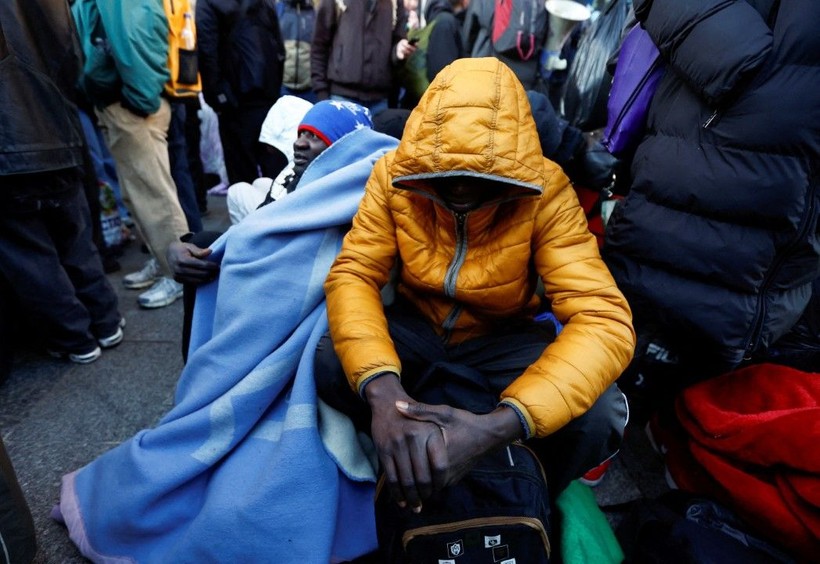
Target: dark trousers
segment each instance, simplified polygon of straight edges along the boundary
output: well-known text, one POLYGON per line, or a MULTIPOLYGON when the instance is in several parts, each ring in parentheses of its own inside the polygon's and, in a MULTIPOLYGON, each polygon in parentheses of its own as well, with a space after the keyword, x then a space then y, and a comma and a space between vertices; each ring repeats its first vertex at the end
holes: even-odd
POLYGON ((207 190, 211 187, 206 185, 204 169, 200 151, 201 137, 201 121, 198 114, 201 106, 198 96, 184 99, 186 111, 185 120, 185 133, 189 170, 193 183, 198 207, 201 215, 208 211, 207 190))
POLYGON ((253 105, 235 109, 222 110, 218 115, 219 127, 226 169, 230 184, 241 182, 251 182, 260 175, 275 178, 287 163, 268 155, 261 145, 258 140, 262 125, 273 102, 263 106, 253 105))
MULTIPOLYGON (((496 407, 500 393, 542 354, 544 348, 554 339, 554 330, 551 324, 527 322, 500 327, 495 333, 475 338, 454 346, 447 346, 413 307, 400 299, 385 309, 390 334, 402 363, 401 383, 408 394, 416 400, 432 404, 445 404, 479 413, 489 412, 496 407)), ((628 409, 623 395, 614 384, 603 394, 587 412, 548 437, 528 440, 528 445, 539 455, 547 473, 552 494, 556 496, 573 480, 613 455, 620 446, 628 416, 628 409)), ((315 371, 318 396, 326 403, 351 417, 357 428, 370 433, 370 412, 368 406, 350 387, 327 334, 317 348, 315 371)))
MULTIPOLYGON (((183 284, 183 320, 181 346, 183 361, 187 362, 192 325, 193 312, 194 310, 197 286, 190 284, 183 284)), ((189 239, 189 242, 201 248, 208 248, 223 233, 214 231, 201 231, 189 239)))
POLYGON ((167 136, 167 140, 171 173, 173 179, 176 186, 179 201, 187 222, 189 231, 196 233, 203 229, 196 191, 189 165, 186 135, 186 115, 187 109, 185 101, 170 100, 171 116, 167 136))
POLYGON ((92 240, 89 210, 76 172, 61 171, 2 178, 4 183, 13 184, 11 191, 20 194, 27 185, 42 188, 46 182, 69 188, 56 191, 60 196, 29 198, 23 196, 4 200, 0 206, 0 272, 7 282, 20 311, 38 327, 48 346, 56 350, 79 353, 88 352, 96 347, 96 338, 106 337, 115 333, 120 319, 117 296, 105 276, 98 251, 92 240))

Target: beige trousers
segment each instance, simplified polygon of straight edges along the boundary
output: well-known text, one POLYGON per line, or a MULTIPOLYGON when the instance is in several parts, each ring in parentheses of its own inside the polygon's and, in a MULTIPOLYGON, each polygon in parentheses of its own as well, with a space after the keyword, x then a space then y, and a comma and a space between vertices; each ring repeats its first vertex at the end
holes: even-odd
POLYGON ((170 121, 170 105, 163 99, 159 110, 146 118, 136 116, 117 103, 108 106, 102 110, 96 111, 109 148, 116 162, 118 176, 124 199, 134 217, 139 233, 154 257, 158 260, 164 275, 171 277, 172 273, 166 259, 166 250, 170 244, 188 231, 187 222, 178 199, 176 187, 171 175, 167 143, 167 133, 170 121))

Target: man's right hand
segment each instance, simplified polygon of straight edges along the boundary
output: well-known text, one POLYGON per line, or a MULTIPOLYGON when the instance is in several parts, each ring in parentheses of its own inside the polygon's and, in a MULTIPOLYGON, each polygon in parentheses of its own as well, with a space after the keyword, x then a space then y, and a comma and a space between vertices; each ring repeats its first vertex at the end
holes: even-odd
POLYGON ((443 435, 439 426, 431 422, 408 419, 397 410, 396 401, 413 402, 411 397, 403 389, 397 376, 387 374, 370 381, 365 388, 365 395, 372 412, 371 434, 377 450, 387 486, 392 497, 403 507, 409 505, 415 512, 422 508, 422 500, 430 496, 432 492, 444 486, 447 474, 447 454, 443 435))
POLYGON ((204 259, 211 254, 211 248, 202 249, 190 243, 176 242, 170 244, 166 253, 166 257, 175 279, 178 283, 200 285, 212 281, 219 275, 219 265, 213 262, 204 259))

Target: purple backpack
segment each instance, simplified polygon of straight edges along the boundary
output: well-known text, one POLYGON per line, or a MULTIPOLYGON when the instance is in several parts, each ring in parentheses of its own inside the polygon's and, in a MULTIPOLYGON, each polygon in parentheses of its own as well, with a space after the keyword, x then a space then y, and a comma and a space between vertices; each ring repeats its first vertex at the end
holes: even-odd
POLYGON ((634 150, 644 133, 649 105, 665 69, 659 51, 646 31, 639 25, 635 25, 627 34, 622 42, 607 105, 608 116, 602 143, 611 154, 618 157, 628 155, 634 150))

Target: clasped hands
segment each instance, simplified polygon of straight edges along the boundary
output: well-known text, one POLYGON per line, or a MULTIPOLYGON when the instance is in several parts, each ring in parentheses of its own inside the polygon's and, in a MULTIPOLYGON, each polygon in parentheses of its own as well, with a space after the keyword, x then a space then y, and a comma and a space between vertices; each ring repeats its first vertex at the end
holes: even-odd
POLYGON ((410 507, 415 513, 422 510, 424 500, 434 492, 456 482, 467 473, 479 457, 496 448, 502 447, 522 436, 523 432, 518 416, 511 408, 502 406, 490 413, 482 415, 444 405, 430 405, 414 401, 403 389, 397 377, 389 374, 370 381, 364 391, 372 412, 371 431, 385 478, 385 484, 391 495, 401 507, 410 507))

